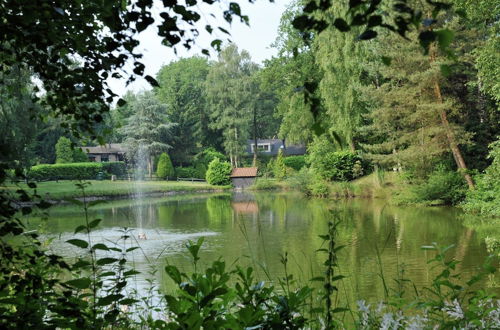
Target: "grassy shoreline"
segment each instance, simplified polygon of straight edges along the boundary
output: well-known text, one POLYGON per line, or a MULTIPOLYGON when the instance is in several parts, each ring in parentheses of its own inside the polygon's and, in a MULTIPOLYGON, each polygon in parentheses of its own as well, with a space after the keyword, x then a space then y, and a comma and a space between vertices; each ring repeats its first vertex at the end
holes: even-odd
MULTIPOLYGON (((219 192, 227 190, 231 188, 230 186, 214 186, 204 182, 188 182, 166 181, 141 181, 137 182, 123 181, 115 181, 105 180, 103 181, 89 180, 90 184, 85 191, 88 198, 114 198, 134 196, 139 190, 142 194, 149 195, 168 195, 177 193, 200 192, 219 192)), ((66 198, 77 198, 81 197, 81 191, 74 185, 80 181, 49 181, 47 182, 41 182, 37 183, 36 192, 45 199, 52 200, 60 200, 66 198)), ((0 189, 14 192, 20 188, 27 190, 33 190, 25 184, 11 184, 1 187, 0 189)))

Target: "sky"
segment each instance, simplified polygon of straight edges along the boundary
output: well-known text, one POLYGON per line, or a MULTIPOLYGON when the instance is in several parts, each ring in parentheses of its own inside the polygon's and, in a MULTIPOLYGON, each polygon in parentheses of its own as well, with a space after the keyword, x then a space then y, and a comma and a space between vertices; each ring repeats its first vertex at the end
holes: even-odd
MULTIPOLYGON (((176 56, 173 49, 161 45, 161 38, 157 36, 157 27, 153 25, 139 34, 140 45, 137 50, 143 54, 142 62, 146 67, 145 74, 155 77, 160 68, 164 65, 181 58, 196 55, 200 55, 203 48, 209 48, 210 42, 213 38, 230 39, 237 44, 238 48, 248 50, 254 62, 261 64, 264 60, 276 55, 276 50, 270 47, 277 37, 277 32, 281 16, 291 0, 275 0, 274 4, 267 0, 257 0, 253 5, 246 1, 239 2, 243 14, 248 16, 250 21, 250 27, 234 19, 232 25, 227 25, 223 19, 219 17, 214 19, 208 14, 222 11, 217 9, 216 4, 209 6, 203 4, 200 8, 202 16, 199 28, 201 33, 197 40, 197 44, 189 51, 185 50, 182 46, 178 47, 176 56), (203 27, 207 22, 214 26, 222 26, 230 32, 232 36, 227 36, 221 32, 211 36, 205 32, 203 27)), ((136 92, 152 88, 144 79, 140 78, 126 87, 125 79, 121 80, 112 79, 108 81, 113 91, 122 97, 128 89, 136 92)), ((211 58, 216 60, 216 52, 212 52, 211 58)), ((161 11, 158 6, 156 12, 161 11)), ((131 64, 128 68, 131 72, 131 64)))

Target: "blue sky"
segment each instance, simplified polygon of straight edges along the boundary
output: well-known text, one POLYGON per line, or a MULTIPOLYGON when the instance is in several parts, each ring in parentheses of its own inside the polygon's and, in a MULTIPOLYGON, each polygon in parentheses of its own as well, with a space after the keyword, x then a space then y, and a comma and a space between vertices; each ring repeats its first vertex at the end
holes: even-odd
MULTIPOLYGON (((292 0, 278 0, 273 3, 266 0, 260 0, 253 4, 246 2, 239 2, 243 13, 250 17, 250 27, 235 20, 231 26, 227 25, 220 17, 214 19, 209 16, 210 12, 214 13, 222 11, 217 9, 216 4, 212 6, 200 5, 200 11, 203 12, 200 32, 207 21, 214 26, 220 25, 231 32, 230 38, 241 49, 248 50, 254 62, 260 63, 276 54, 275 50, 270 47, 276 38, 280 19, 283 12, 292 0)), ((146 66, 146 73, 154 77, 163 64, 167 64, 180 58, 201 54, 201 49, 209 47, 210 41, 215 37, 202 32, 195 47, 188 51, 180 47, 175 54, 173 49, 161 45, 161 40, 156 34, 157 29, 154 25, 139 35, 140 44, 139 50, 144 56, 142 61, 146 66)), ((145 80, 141 79, 126 87, 124 81, 110 80, 109 82, 113 90, 121 96, 128 90, 138 91, 152 88, 145 80)), ((225 34, 219 32, 216 37, 226 38, 225 34)), ((216 59, 215 51, 210 57, 216 59)), ((161 11, 158 6, 157 11, 161 11)))

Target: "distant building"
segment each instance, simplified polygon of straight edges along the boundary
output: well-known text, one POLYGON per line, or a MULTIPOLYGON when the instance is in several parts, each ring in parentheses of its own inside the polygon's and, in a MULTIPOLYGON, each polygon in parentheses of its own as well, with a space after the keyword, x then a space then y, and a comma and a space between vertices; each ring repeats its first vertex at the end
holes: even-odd
POLYGON ((234 187, 242 189, 250 186, 254 183, 257 176, 257 168, 255 167, 250 167, 246 168, 234 168, 232 171, 231 176, 231 180, 234 187))
POLYGON ((82 151, 86 154, 91 162, 107 162, 124 161, 125 157, 125 149, 123 145, 115 143, 116 144, 110 143, 112 144, 107 144, 102 146, 84 147, 80 147, 82 151))
MULTIPOLYGON (((279 150, 282 149, 285 156, 298 155, 303 155, 306 153, 306 149, 305 145, 301 144, 290 145, 286 145, 284 140, 278 139, 257 139, 257 148, 259 153, 265 155, 274 156, 278 155, 279 150)), ((255 140, 247 140, 246 153, 248 155, 254 155, 255 140)))

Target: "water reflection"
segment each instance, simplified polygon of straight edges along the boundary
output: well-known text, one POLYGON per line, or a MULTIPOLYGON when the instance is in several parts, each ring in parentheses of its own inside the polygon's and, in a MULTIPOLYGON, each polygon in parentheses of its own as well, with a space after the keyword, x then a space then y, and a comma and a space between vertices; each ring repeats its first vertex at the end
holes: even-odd
MULTIPOLYGON (((321 274, 324 256, 315 252, 323 243, 317 236, 326 232, 328 221, 337 216, 340 220, 338 239, 345 247, 339 254, 340 272, 348 277, 343 283, 342 292, 352 302, 362 297, 369 300, 378 300, 385 296, 384 278, 387 286, 394 287, 394 279, 405 277, 419 287, 428 284, 438 272, 426 263, 433 257, 432 252, 421 250, 421 246, 436 242, 442 245, 456 244, 452 257, 463 261, 457 266, 465 278, 470 277, 482 263, 487 254, 484 244, 473 231, 461 224, 458 210, 451 208, 406 208, 392 207, 381 201, 356 200, 342 201, 308 200, 299 195, 291 193, 237 193, 202 196, 183 196, 159 199, 148 199, 137 205, 130 201, 119 201, 110 203, 92 211, 92 216, 102 218, 103 222, 95 235, 95 240, 112 240, 118 227, 135 227, 134 211, 139 207, 144 217, 142 229, 149 239, 138 242, 147 252, 134 254, 134 260, 142 269, 146 269, 148 255, 161 267, 167 262, 176 264, 186 270, 191 267, 182 246, 186 241, 201 236, 206 236, 206 244, 202 256, 205 263, 222 256, 229 264, 236 262, 254 267, 261 278, 266 279, 268 274, 273 279, 284 275, 279 256, 287 252, 289 256, 289 269, 296 279, 305 283, 314 276, 321 274), (162 257, 155 258, 161 251, 162 257)), ((70 236, 76 226, 84 222, 83 216, 71 207, 61 207, 53 210, 47 230, 54 236, 61 235, 60 244, 70 236)), ((496 287, 497 278, 493 277, 479 286, 496 287)), ((32 218, 31 225, 36 226, 38 221, 32 218)))

